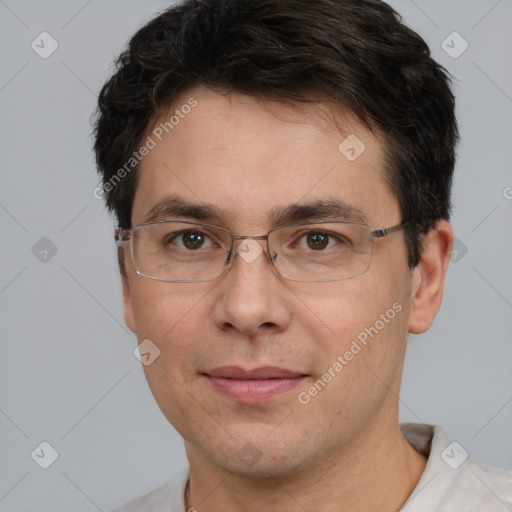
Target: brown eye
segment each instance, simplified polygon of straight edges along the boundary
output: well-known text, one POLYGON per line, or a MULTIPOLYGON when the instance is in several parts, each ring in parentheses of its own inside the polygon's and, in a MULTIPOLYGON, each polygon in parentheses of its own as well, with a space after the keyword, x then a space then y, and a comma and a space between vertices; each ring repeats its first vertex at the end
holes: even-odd
POLYGON ((200 231, 187 231, 176 234, 170 241, 171 243, 182 249, 191 250, 197 250, 203 248, 208 248, 212 246, 210 238, 204 233, 200 231))
POLYGON ((205 238, 203 234, 199 232, 188 232, 183 235, 183 244, 189 249, 197 249, 203 245, 205 238))
POLYGON ((309 249, 316 250, 322 250, 326 248, 329 244, 329 234, 324 232, 311 232, 306 235, 306 242, 309 249))

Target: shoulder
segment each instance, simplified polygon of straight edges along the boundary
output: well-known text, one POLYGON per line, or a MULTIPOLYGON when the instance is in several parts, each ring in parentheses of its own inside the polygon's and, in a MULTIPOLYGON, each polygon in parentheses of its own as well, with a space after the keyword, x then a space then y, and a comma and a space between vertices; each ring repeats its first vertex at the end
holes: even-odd
POLYGON ((111 512, 160 512, 164 510, 171 512, 184 512, 184 492, 188 480, 189 470, 187 469, 181 473, 174 479, 166 485, 157 488, 146 494, 128 502, 111 512))
POLYGON ((438 512, 450 512, 461 510, 468 512, 506 512, 512 510, 512 471, 493 467, 473 461, 462 445, 456 442, 450 442, 440 427, 427 425, 401 425, 402 433, 415 448, 428 456, 427 466, 416 488, 403 508, 402 512, 426 512, 434 509, 438 512))
POLYGON ((494 467, 484 464, 478 463, 468 459, 464 466, 461 466, 459 474, 453 480, 453 494, 451 501, 448 495, 446 499, 447 503, 466 503, 473 508, 469 509, 477 511, 484 510, 490 512, 506 512, 512 510, 512 470, 508 470, 494 467))

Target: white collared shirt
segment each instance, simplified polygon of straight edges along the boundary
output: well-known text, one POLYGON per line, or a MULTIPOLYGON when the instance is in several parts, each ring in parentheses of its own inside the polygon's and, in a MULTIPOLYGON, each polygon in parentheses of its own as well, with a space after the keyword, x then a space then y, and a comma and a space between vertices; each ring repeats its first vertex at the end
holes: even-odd
MULTIPOLYGON (((399 512, 512 512, 512 470, 499 469, 472 461, 462 447, 456 443, 450 443, 440 427, 418 424, 401 424, 401 430, 403 435, 416 450, 428 457, 426 468, 412 494, 399 512)), ((184 494, 189 474, 187 469, 168 484, 153 491, 124 505, 112 512, 185 512, 184 494)))

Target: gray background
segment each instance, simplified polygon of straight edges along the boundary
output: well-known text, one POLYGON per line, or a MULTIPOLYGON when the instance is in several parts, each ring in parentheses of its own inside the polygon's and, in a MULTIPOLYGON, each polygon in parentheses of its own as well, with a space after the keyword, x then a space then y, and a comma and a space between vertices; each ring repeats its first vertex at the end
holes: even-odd
MULTIPOLYGON (((137 341, 124 325, 119 279, 116 264, 112 221, 93 192, 98 182, 91 152, 90 121, 98 92, 111 70, 111 63, 133 32, 158 11, 170 4, 163 1, 30 1, 0 0, 2 64, 0 71, 1 164, 0 215, 2 254, 0 273, 1 338, 0 389, 0 512, 37 511, 103 511, 166 482, 187 464, 181 440, 159 411, 147 387, 139 361, 132 355, 137 341), (43 440, 51 444, 60 456, 47 470, 41 468, 30 456, 43 440), (48 31, 60 46, 48 59, 42 59, 30 46, 42 31, 48 31), (46 236, 58 251, 43 253, 48 244, 46 236)), ((512 258, 512 63, 511 0, 395 0, 391 3, 403 16, 405 21, 424 37, 438 60, 454 75, 462 140, 456 171, 453 220, 459 249, 449 270, 443 308, 430 332, 410 339, 401 398, 401 420, 439 424, 476 459, 512 469, 512 272, 509 265, 512 258), (456 59, 448 55, 440 45, 455 30, 469 43, 469 48, 456 59)), ((462 41, 447 39, 452 53, 460 51, 462 41)))

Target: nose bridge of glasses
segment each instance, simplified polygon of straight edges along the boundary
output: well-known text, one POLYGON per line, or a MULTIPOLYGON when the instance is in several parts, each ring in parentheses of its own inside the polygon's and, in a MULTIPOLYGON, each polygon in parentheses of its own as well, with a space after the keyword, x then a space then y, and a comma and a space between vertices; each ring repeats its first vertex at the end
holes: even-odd
POLYGON ((233 235, 233 240, 253 239, 256 240, 268 240, 268 235, 261 235, 257 236, 253 235, 233 235))
POLYGON ((233 244, 231 249, 228 253, 224 264, 228 264, 233 261, 234 253, 241 257, 246 263, 252 263, 263 253, 269 261, 272 262, 272 258, 269 253, 268 242, 268 235, 232 235, 233 244), (267 241, 267 245, 266 250, 257 240, 267 241))

